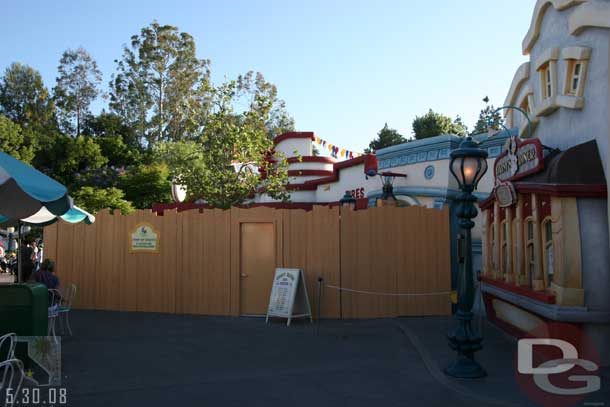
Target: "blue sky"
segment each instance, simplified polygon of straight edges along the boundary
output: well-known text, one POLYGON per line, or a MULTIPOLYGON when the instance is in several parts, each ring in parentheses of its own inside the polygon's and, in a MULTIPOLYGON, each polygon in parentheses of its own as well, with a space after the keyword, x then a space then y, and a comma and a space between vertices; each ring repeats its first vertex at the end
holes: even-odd
MULTIPOLYGON (((41 72, 48 87, 54 87, 58 62, 64 49, 83 46, 93 55, 104 75, 104 89, 115 69, 115 60, 121 56, 123 45, 144 26, 156 19, 161 23, 175 25, 195 37, 199 57, 212 59, 213 80, 217 82, 251 70, 262 72, 268 80, 276 84, 299 130, 310 131, 332 143, 351 150, 362 151, 385 123, 407 136, 411 136, 411 123, 415 116, 424 114, 429 108, 454 117, 459 114, 471 129, 484 103, 480 100, 487 94, 496 106, 503 102, 516 68, 526 59, 521 53, 521 42, 528 28, 535 0, 486 0, 318 1, 229 1, 136 0, 110 1, 24 1, 5 2, 2 7, 3 23, 0 27, 0 71, 15 61, 29 64, 41 72)), ((96 102, 93 111, 98 111, 107 104, 102 100, 96 102)))

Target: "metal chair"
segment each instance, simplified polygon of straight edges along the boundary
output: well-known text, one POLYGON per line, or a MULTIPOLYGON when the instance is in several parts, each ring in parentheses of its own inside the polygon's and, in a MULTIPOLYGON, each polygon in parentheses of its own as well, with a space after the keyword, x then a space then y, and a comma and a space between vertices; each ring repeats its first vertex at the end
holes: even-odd
MULTIPOLYGON (((16 334, 14 333, 9 333, 2 336, 0 336, 0 351, 2 351, 6 345, 4 344, 8 342, 8 349, 6 353, 6 357, 2 359, 2 361, 12 359, 14 358, 14 354, 16 345, 16 334)), ((4 354, 1 355, 4 356, 4 354)))
MULTIPOLYGON (((7 348, 6 353, 2 353, 2 359, 0 359, 2 362, 10 360, 15 359, 16 337, 16 333, 10 333, 4 335, 0 337, 0 352, 7 348)), ((4 389, 4 384, 6 380, 8 372, 8 369, 4 369, 4 372, 2 372, 2 380, 0 383, 0 389, 4 389)))
POLYGON ((53 336, 55 344, 57 340, 55 328, 56 321, 59 315, 59 310, 61 299, 62 298, 59 290, 55 289, 48 289, 49 295, 48 318, 48 336, 53 336))
POLYGON ((69 316, 73 302, 77 292, 77 286, 74 284, 69 284, 64 291, 64 295, 61 301, 59 308, 59 317, 60 325, 63 329, 63 324, 62 320, 61 315, 64 315, 63 319, 67 327, 70 336, 72 336, 72 333, 69 321, 69 316))
POLYGON ((4 406, 12 406, 19 403, 16 399, 21 394, 20 391, 24 378, 23 363, 18 359, 14 358, 7 360, 0 363, 0 372, 2 372, 3 379, 0 385, 0 394, 5 402, 4 406), (15 378, 17 373, 17 380, 15 378), (6 380, 8 376, 8 382, 6 380))

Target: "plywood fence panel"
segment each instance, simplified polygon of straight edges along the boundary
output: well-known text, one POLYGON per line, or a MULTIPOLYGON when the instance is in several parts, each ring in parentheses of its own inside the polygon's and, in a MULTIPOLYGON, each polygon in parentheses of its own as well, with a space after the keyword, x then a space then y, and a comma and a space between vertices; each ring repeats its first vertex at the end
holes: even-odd
POLYGON ((231 217, 230 211, 216 210, 206 210, 201 215, 203 218, 201 222, 204 226, 203 232, 205 236, 204 259, 203 257, 205 288, 205 313, 211 315, 228 315, 230 307, 231 288, 230 279, 231 268, 230 257, 231 237, 230 233, 231 217))
POLYGON ((451 291, 449 245, 449 209, 439 210, 420 207, 415 207, 407 211, 403 212, 401 222, 403 230, 408 231, 401 236, 401 245, 404 249, 406 255, 399 258, 398 291, 404 293, 432 294, 409 297, 399 297, 399 315, 449 315, 451 311, 450 298, 449 294, 437 295, 436 294, 451 291))
POLYGON ((43 252, 44 258, 55 259, 57 258, 57 241, 58 225, 56 222, 55 224, 45 227, 43 231, 43 235, 44 245, 43 252))
MULTIPOLYGON (((317 305, 318 295, 318 287, 317 278, 322 276, 324 285, 340 286, 340 247, 339 211, 338 207, 331 208, 318 206, 314 206, 313 210, 307 213, 309 220, 309 238, 307 242, 307 266, 306 271, 309 297, 314 300, 314 316, 318 315, 317 305)), ((340 292, 333 289, 323 288, 321 302, 321 318, 340 318, 340 292)))
POLYGON ((317 206, 311 211, 264 208, 175 212, 166 211, 164 216, 158 216, 150 211, 139 211, 128 216, 101 210, 94 225, 72 225, 61 222, 45 229, 45 257, 56 260, 58 274, 63 284, 76 283, 79 289, 75 307, 115 310, 220 315, 239 315, 240 281, 240 224, 246 222, 272 222, 275 226, 276 252, 276 267, 301 267, 305 272, 309 297, 316 317, 318 298, 318 278, 323 277, 323 284, 370 292, 374 294, 342 293, 335 289, 324 287, 320 315, 325 318, 364 318, 403 315, 447 315, 450 311, 449 296, 426 296, 406 297, 375 295, 375 293, 428 293, 450 290, 449 239, 449 212, 418 207, 404 208, 383 207, 361 211, 353 211, 317 206), (129 235, 139 222, 149 222, 160 233, 159 254, 128 253, 129 235))
POLYGON ((184 212, 180 213, 178 224, 180 227, 181 245, 178 251, 178 255, 181 259, 181 268, 177 270, 176 283, 176 312, 186 314, 194 314, 198 313, 199 286, 197 268, 195 262, 199 262, 200 252, 199 243, 197 236, 199 226, 197 222, 198 211, 194 210, 184 212))
POLYGON ((391 211, 395 208, 377 208, 365 211, 356 211, 342 210, 341 225, 347 227, 341 237, 342 249, 341 270, 345 288, 368 293, 359 293, 346 291, 343 295, 344 316, 350 318, 371 318, 397 315, 396 298, 390 295, 396 293, 396 268, 393 263, 396 250, 393 222, 391 211))
MULTIPOLYGON (((300 268, 304 270, 308 295, 314 316, 318 316, 318 304, 320 297, 318 278, 323 278, 323 284, 339 285, 339 215, 338 208, 314 207, 314 210, 307 212, 303 210, 283 210, 283 259, 284 267, 291 268, 300 268)), ((339 318, 339 292, 333 289, 323 288, 321 299, 321 318, 339 318)))

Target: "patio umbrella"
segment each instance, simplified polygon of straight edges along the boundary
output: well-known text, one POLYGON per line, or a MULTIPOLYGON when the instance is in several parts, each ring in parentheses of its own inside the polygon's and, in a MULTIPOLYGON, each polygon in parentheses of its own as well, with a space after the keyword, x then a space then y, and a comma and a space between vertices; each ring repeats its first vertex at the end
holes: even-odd
POLYGON ((65 213, 62 215, 55 215, 44 206, 37 212, 37 213, 24 219, 17 220, 18 230, 18 252, 17 250, 18 281, 21 282, 22 273, 21 242, 21 232, 22 226, 31 226, 44 227, 55 223, 60 219, 61 219, 69 223, 78 223, 83 221, 87 224, 91 224, 95 222, 95 216, 80 208, 73 206, 65 213))
POLYGON ((31 226, 44 227, 55 223, 60 219, 69 223, 78 223, 83 221, 87 224, 91 224, 95 222, 95 216, 76 206, 72 206, 67 212, 62 215, 56 215, 50 212, 46 207, 42 207, 36 214, 20 220, 22 224, 31 226))
POLYGON ((34 215, 44 206, 51 214, 62 216, 72 208, 72 202, 65 186, 26 164, 5 153, 0 152, 0 198, 0 224, 14 223, 18 220, 34 215))
MULTIPOLYGON (((72 200, 68 194, 67 188, 63 185, 28 165, 3 152, 0 152, 0 224, 5 225, 13 225, 17 224, 20 238, 22 224, 21 219, 25 219, 40 212, 43 208, 52 215, 61 216, 70 211, 73 207, 72 200)), ((18 282, 21 282, 21 248, 18 248, 18 282)))

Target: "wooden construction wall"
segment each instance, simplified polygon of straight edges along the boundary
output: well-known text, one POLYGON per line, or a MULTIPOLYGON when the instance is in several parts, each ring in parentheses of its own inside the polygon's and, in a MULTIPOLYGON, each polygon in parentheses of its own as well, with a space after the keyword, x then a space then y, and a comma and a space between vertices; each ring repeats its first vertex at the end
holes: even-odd
POLYGON ((45 257, 55 261, 57 273, 62 283, 74 283, 79 287, 75 308, 90 309, 216 315, 240 315, 240 224, 250 222, 274 223, 276 242, 276 267, 302 268, 305 272, 308 293, 315 317, 318 311, 318 277, 323 278, 324 284, 365 292, 357 293, 325 287, 322 294, 320 315, 324 318, 355 318, 392 317, 402 315, 448 315, 451 311, 450 292, 449 209, 439 210, 420 207, 398 208, 386 207, 357 211, 315 206, 312 211, 264 208, 217 210, 166 211, 162 217, 144 209, 125 216, 104 210, 97 214, 94 225, 58 223, 44 229, 45 257), (160 233, 160 250, 158 254, 128 253, 128 233, 140 222, 149 222, 160 233), (437 295, 397 296, 377 293, 394 294, 444 293, 437 295))

